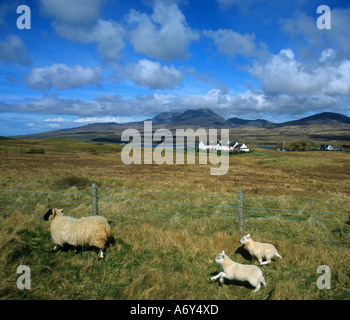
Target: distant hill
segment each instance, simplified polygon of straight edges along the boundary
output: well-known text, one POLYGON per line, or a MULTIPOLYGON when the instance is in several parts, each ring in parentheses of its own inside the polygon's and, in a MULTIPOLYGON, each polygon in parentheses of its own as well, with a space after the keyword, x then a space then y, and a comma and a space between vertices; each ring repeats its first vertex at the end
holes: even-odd
MULTIPOLYGON (((198 109, 196 110, 188 110, 184 112, 163 112, 149 120, 152 120, 153 129, 166 128, 170 130, 191 128, 218 129, 226 128, 230 129, 230 135, 234 140, 243 139, 245 142, 250 141, 280 141, 282 137, 288 137, 293 140, 308 139, 327 141, 346 141, 350 144, 350 118, 344 115, 336 113, 325 112, 296 120, 280 123, 275 123, 262 119, 250 120, 246 119, 234 118, 225 119, 210 109, 198 109)), ((40 140, 55 137, 60 137, 92 142, 113 143, 120 142, 122 132, 128 128, 134 128, 143 133, 143 121, 138 122, 124 123, 98 123, 90 124, 74 128, 39 133, 20 136, 16 136, 16 138, 31 140, 40 140)))
POLYGON ((323 125, 333 125, 346 124, 350 124, 350 118, 344 115, 336 113, 327 112, 323 112, 323 113, 316 114, 311 116, 296 120, 286 122, 278 124, 272 124, 271 127, 297 126, 323 125))
POLYGON ((262 119, 252 120, 248 120, 237 118, 230 118, 226 121, 229 122, 232 127, 237 126, 244 126, 261 127, 265 127, 271 124, 273 124, 272 122, 262 119))
POLYGON ((151 119, 153 124, 160 124, 169 123, 171 122, 182 114, 181 112, 163 112, 158 115, 154 117, 151 119))
POLYGON ((200 109, 196 110, 188 110, 172 120, 171 125, 176 126, 193 126, 207 128, 219 128, 228 127, 229 125, 225 119, 209 109, 200 109))
POLYGON ((3 140, 15 140, 13 138, 2 136, 0 136, 0 141, 3 140))

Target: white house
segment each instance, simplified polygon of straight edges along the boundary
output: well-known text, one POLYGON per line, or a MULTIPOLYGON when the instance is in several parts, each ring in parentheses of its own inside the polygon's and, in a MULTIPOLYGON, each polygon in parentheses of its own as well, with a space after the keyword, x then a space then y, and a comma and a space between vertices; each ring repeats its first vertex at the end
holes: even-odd
POLYGON ((240 146, 240 151, 247 152, 248 152, 251 150, 243 143, 241 147, 240 146))
POLYGON ((203 142, 204 141, 200 141, 199 146, 198 144, 199 149, 203 150, 210 149, 214 149, 218 151, 222 150, 231 151, 237 151, 248 152, 251 150, 243 143, 244 144, 240 144, 237 142, 234 144, 233 144, 228 141, 227 144, 223 145, 221 141, 217 144, 215 145, 213 141, 211 141, 209 145, 206 146, 203 142))
POLYGON ((204 145, 203 141, 200 142, 198 147, 200 148, 198 149, 204 150, 208 149, 208 146, 204 145))

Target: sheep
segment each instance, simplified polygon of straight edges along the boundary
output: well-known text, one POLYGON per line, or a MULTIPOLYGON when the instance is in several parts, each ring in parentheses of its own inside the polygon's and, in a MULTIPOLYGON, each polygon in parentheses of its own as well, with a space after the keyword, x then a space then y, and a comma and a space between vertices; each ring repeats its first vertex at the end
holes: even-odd
POLYGON ((251 256, 257 258, 261 266, 262 265, 266 265, 270 263, 272 258, 276 256, 282 259, 282 257, 277 251, 275 247, 271 244, 257 242, 253 241, 250 234, 247 235, 240 239, 240 243, 246 246, 247 249, 251 256), (265 259, 264 263, 263 259, 265 259))
POLYGON ((104 259, 107 243, 111 237, 111 230, 107 219, 101 216, 91 216, 78 219, 68 216, 63 216, 63 209, 52 208, 44 216, 44 221, 50 221, 50 230, 52 239, 55 244, 53 251, 57 251, 59 247, 62 247, 66 244, 76 247, 90 246, 100 248, 99 255, 100 260, 104 259))
POLYGON ((226 255, 224 251, 223 251, 217 255, 214 262, 222 265, 223 271, 209 280, 214 281, 218 278, 222 285, 225 277, 230 280, 247 281, 255 288, 254 292, 257 292, 260 288, 262 283, 266 287, 266 282, 264 278, 261 270, 257 266, 251 265, 244 265, 233 261, 226 255))

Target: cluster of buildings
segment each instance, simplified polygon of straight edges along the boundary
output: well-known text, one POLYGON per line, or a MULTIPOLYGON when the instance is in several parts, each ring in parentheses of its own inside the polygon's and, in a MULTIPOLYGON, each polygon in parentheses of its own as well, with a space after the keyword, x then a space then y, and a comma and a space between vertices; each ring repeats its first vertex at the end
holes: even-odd
POLYGON ((343 151, 343 150, 342 146, 336 145, 335 145, 324 144, 317 148, 317 150, 336 151, 343 151))
POLYGON ((198 147, 202 150, 213 149, 219 151, 223 150, 235 152, 250 152, 249 148, 243 143, 244 144, 239 144, 238 142, 234 143, 229 142, 223 146, 221 140, 220 142, 216 144, 212 141, 211 141, 209 145, 205 145, 202 140, 198 147))

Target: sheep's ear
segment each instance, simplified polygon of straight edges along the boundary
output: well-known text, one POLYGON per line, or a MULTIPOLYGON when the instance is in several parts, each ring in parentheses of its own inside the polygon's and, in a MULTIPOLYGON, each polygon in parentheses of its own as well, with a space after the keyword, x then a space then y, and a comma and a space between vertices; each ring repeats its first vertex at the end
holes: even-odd
POLYGON ((224 249, 222 252, 223 257, 225 254, 224 249))
POLYGON ((247 238, 251 238, 251 235, 249 234, 248 233, 247 238))
POLYGON ((48 210, 44 216, 44 220, 47 221, 48 221, 50 216, 52 215, 53 211, 53 209, 49 209, 51 210, 48 210))
POLYGON ((56 209, 58 212, 63 213, 63 209, 56 209))

